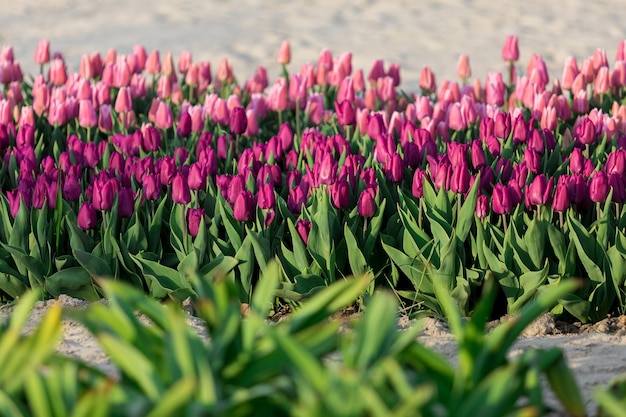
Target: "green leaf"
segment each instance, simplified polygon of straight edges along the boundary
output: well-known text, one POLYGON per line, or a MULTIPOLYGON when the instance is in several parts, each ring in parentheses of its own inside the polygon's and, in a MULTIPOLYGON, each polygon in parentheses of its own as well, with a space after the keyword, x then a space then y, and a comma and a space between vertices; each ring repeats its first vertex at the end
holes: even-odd
POLYGON ((275 293, 279 283, 281 275, 279 264, 276 260, 272 260, 262 274, 253 292, 250 307, 259 317, 263 318, 267 317, 271 308, 273 307, 275 298, 275 293))
POLYGON ((220 192, 218 196, 218 201, 222 220, 231 245, 234 249, 235 253, 239 251, 242 245, 242 236, 241 224, 233 218, 232 210, 226 202, 220 192))
POLYGON ((141 270, 143 275, 150 284, 151 294, 157 298, 163 298, 168 295, 172 295, 176 290, 188 290, 181 293, 181 297, 191 294, 191 287, 190 283, 184 280, 178 271, 167 267, 157 262, 151 261, 143 258, 139 255, 130 255, 141 270))
POLYGON ((45 286, 47 292, 56 297, 62 294, 66 294, 78 298, 93 301, 99 300, 100 296, 96 290, 91 274, 82 267, 71 267, 57 272, 46 279, 45 286))
POLYGON ((476 176, 474 183, 461 207, 459 214, 459 218, 457 220, 456 235, 459 242, 464 242, 466 240, 472 225, 474 224, 479 185, 480 181, 480 174, 476 176))
POLYGON ((347 223, 344 223, 344 234, 346 242, 349 262, 352 274, 359 276, 364 274, 370 269, 366 260, 363 254, 358 246, 356 239, 352 232, 347 223))
POLYGON ((94 278, 113 278, 113 273, 111 269, 108 264, 98 257, 90 253, 80 250, 76 249, 72 251, 75 258, 88 273, 94 278))

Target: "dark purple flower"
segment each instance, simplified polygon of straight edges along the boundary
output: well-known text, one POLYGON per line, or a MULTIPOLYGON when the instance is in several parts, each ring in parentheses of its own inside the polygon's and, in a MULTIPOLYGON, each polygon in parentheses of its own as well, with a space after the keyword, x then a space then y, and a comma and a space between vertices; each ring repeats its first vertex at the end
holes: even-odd
POLYGON ((129 188, 120 188, 118 192, 118 200, 117 213, 118 217, 123 218, 130 218, 134 211, 134 204, 135 196, 133 190, 129 188))
POLYGON ((592 178, 589 185, 589 196, 593 202, 604 202, 608 195, 609 191, 608 176, 604 171, 600 170, 595 173, 592 178))
POLYGON ((357 210, 359 215, 366 218, 372 217, 375 213, 376 209, 375 195, 376 191, 372 188, 365 188, 361 193, 358 200, 357 205, 357 210))
POLYGON ((492 197, 492 205, 493 211, 497 214, 505 214, 510 212, 513 206, 512 202, 509 188, 505 185, 499 183, 494 186, 492 197))
POLYGON ((310 221, 302 219, 301 219, 297 221, 296 225, 296 229, 300 237, 306 246, 308 243, 308 238, 312 225, 310 221))

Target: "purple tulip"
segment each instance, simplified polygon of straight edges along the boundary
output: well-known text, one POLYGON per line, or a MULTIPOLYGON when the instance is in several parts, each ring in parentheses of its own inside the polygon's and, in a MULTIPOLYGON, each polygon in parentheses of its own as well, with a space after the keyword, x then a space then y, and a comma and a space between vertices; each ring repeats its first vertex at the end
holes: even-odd
POLYGON ((510 113, 502 112, 502 111, 497 113, 494 122, 494 129, 493 134, 497 137, 503 139, 507 139, 511 131, 511 120, 510 113))
POLYGON ((412 195, 417 198, 423 197, 424 193, 424 180, 426 172, 418 168, 414 173, 412 183, 412 195))
POLYGON ((579 174, 583 172, 583 168, 585 163, 585 158, 580 148, 574 148, 571 154, 569 164, 570 172, 573 174, 579 174))
POLYGON ((253 196, 251 192, 246 190, 239 193, 234 202, 233 207, 233 215, 235 220, 240 221, 246 221, 251 220, 253 216, 255 211, 255 201, 253 196))
POLYGON ((576 204, 578 208, 583 209, 588 209, 590 201, 589 196, 589 187, 585 179, 582 175, 572 175, 569 180, 568 185, 568 194, 570 198, 570 202, 576 204))
POLYGON ((290 188, 288 196, 287 203, 289 211, 294 214, 298 214, 302 211, 302 206, 305 205, 308 197, 309 186, 306 181, 302 181, 294 188, 290 188))
POLYGON ((91 203, 84 201, 79 210, 77 218, 77 222, 79 227, 84 230, 90 230, 95 228, 97 224, 97 214, 95 209, 91 203))
POLYGON ((549 200, 552 191, 553 177, 547 180, 545 174, 540 175, 535 177, 531 183, 527 187, 525 195, 526 197, 526 205, 529 209, 532 206, 542 206, 547 204, 549 200))
POLYGON ((497 214, 505 214, 510 212, 513 207, 509 188, 505 185, 499 183, 494 186, 492 197, 492 205, 493 211, 497 214))
POLYGON ((170 185, 178 172, 174 158, 166 155, 160 161, 158 171, 159 169, 160 180, 161 184, 165 186, 170 185))
POLYGON ((336 208, 344 209, 348 208, 350 204, 351 190, 350 186, 348 182, 344 180, 340 180, 331 185, 331 196, 333 203, 336 208))
POLYGON ((192 124, 191 115, 187 112, 183 112, 181 115, 176 127, 176 132, 179 137, 185 138, 189 137, 192 131, 192 124))
POLYGON ((174 178, 172 182, 172 186, 171 190, 172 194, 172 199, 175 203, 184 205, 189 203, 191 200, 191 196, 189 186, 186 179, 183 175, 179 173, 174 178))
POLYGON ((564 212, 569 208, 570 204, 570 199, 568 191, 567 180, 568 179, 564 176, 558 178, 559 179, 555 188, 554 196, 552 202, 552 207, 553 211, 560 212, 564 212))
POLYGON ((478 218, 482 219, 488 216, 490 211, 489 203, 489 199, 486 195, 482 194, 480 194, 477 199, 476 206, 476 214, 478 218))
POLYGON ((358 200, 357 205, 357 210, 359 215, 366 218, 372 217, 375 213, 376 207, 375 197, 376 191, 372 188, 365 188, 361 193, 358 200))
POLYGON ((35 127, 28 124, 19 128, 16 135, 15 139, 16 143, 16 147, 19 149, 27 147, 34 147, 35 145, 34 141, 35 137, 35 127))
POLYGON ((576 127, 574 130, 574 138, 580 143, 584 145, 593 144, 596 140, 596 128, 594 123, 589 117, 585 117, 576 127))
POLYGON ((201 208, 188 208, 186 217, 189 234, 193 237, 196 237, 198 233, 201 222, 205 214, 205 210, 201 208))
POLYGON ((117 213, 118 217, 123 218, 130 218, 134 211, 134 203, 135 197, 134 193, 132 189, 123 187, 118 190, 118 200, 117 213))
POLYGON ((247 116, 245 111, 242 107, 236 106, 238 107, 233 108, 230 114, 230 130, 232 134, 237 135, 243 134, 247 128, 247 116))
POLYGON ((343 100, 340 104, 336 100, 334 104, 338 121, 341 126, 354 126, 356 123, 356 115, 353 106, 351 102, 347 100, 343 100))
POLYGON ((231 177, 227 189, 227 199, 230 204, 234 204, 235 201, 241 192, 245 190, 246 186, 245 176, 242 174, 238 174, 231 177))
POLYGON ((296 225, 296 229, 300 237, 306 246, 308 243, 308 238, 312 225, 310 221, 302 219, 301 219, 297 221, 296 225))
POLYGON ((618 149, 608 155, 605 167, 607 173, 610 174, 616 173, 623 176, 626 172, 626 149, 618 149))
POLYGON ((62 196, 65 200, 70 201, 76 201, 80 196, 82 189, 77 177, 73 175, 67 175, 63 184, 62 191, 62 196))
POLYGON ((596 172, 593 176, 590 182, 589 187, 589 196, 593 202, 604 202, 608 196, 609 190, 608 177, 606 173, 602 170, 596 172))
POLYGON ((93 184, 93 197, 92 195, 93 206, 96 210, 105 211, 112 209, 116 191, 120 187, 116 179, 106 179, 108 180, 100 179, 95 180, 93 184))
POLYGON ((275 201, 274 186, 270 183, 262 183, 259 188, 257 195, 257 203, 259 208, 264 209, 273 209, 275 206, 275 201))
POLYGON ((541 168, 542 159, 540 154, 531 148, 527 148, 524 153, 523 159, 523 163, 527 166, 529 171, 534 174, 537 174, 541 168))
POLYGON ((189 174, 187 179, 190 190, 203 190, 206 188, 207 180, 207 171, 206 166, 201 165, 198 161, 190 165, 189 174))
POLYGON ((395 183, 401 182, 404 178, 405 173, 404 170, 404 163, 400 155, 394 152, 388 159, 386 170, 386 177, 391 181, 395 183))
POLYGON ((22 196, 21 192, 17 189, 6 192, 8 193, 7 194, 7 198, 9 202, 9 207, 12 217, 16 217, 16 216, 19 211, 21 203, 21 198, 22 196))
POLYGON ((617 173, 609 174, 608 182, 609 186, 613 189, 612 201, 616 203, 623 203, 626 199, 626 183, 624 180, 623 176, 617 173))
POLYGON ((474 169, 479 169, 487 163, 484 151, 482 144, 480 140, 474 140, 471 145, 471 159, 472 165, 474 169))
POLYGON ((514 144, 520 144, 526 142, 528 137, 529 124, 525 120, 523 114, 519 114, 513 122, 513 128, 512 126, 514 144))
POLYGON ((455 165, 452 169, 452 174, 450 180, 450 190, 456 193, 461 194, 465 194, 469 190, 470 186, 470 172, 469 167, 465 162, 459 165, 455 165))
POLYGON ((160 196, 160 192, 161 184, 156 174, 147 174, 141 179, 143 196, 146 200, 150 200, 152 201, 157 200, 160 196))
POLYGON ((162 142, 161 131, 157 129, 151 125, 144 125, 142 130, 136 132, 142 133, 142 139, 141 144, 146 152, 152 152, 156 151, 161 148, 162 142))
POLYGON ((328 152, 324 155, 321 164, 316 165, 319 170, 317 178, 319 183, 328 185, 332 184, 336 181, 337 171, 337 163, 334 159, 332 153, 328 152))

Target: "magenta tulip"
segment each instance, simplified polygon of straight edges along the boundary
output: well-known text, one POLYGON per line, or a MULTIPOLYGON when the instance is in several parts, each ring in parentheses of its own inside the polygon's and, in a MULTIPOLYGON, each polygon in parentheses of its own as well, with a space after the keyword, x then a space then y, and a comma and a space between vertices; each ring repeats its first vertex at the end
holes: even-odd
POLYGON ((235 135, 243 134, 247 128, 247 117, 245 109, 241 107, 234 107, 230 112, 230 125, 229 123, 231 133, 235 135))
POLYGON ((489 199, 486 195, 482 194, 480 194, 477 199, 476 208, 476 213, 477 217, 481 219, 484 218, 489 215, 490 208, 489 205, 489 199))
POLYGON ((510 212, 513 207, 509 187, 498 182, 494 187, 492 195, 492 205, 493 211, 497 214, 506 214, 510 212))
POLYGON ((257 204, 259 208, 264 209, 273 209, 275 206, 275 201, 274 186, 270 183, 264 183, 259 186, 259 189, 257 195, 257 204))
POLYGON ((609 190, 608 178, 607 173, 601 170, 596 172, 593 176, 589 184, 589 196, 593 202, 604 202, 608 196, 609 190))
POLYGON ((373 188, 367 188, 362 191, 359 197, 357 204, 357 210, 359 215, 366 218, 372 217, 375 214, 376 208, 375 196, 376 192, 373 188))
POLYGON ((191 195, 190 191, 189 186, 186 179, 182 174, 178 173, 174 177, 172 181, 172 186, 171 190, 172 194, 172 199, 175 203, 184 205, 189 203, 191 200, 191 195))
POLYGON ((302 219, 301 219, 297 221, 296 225, 296 229, 300 237, 306 246, 308 243, 308 239, 309 235, 312 225, 310 221, 302 219))
POLYGON ((118 217, 123 218, 130 218, 134 211, 134 205, 135 195, 132 189, 123 187, 118 190, 118 200, 117 213, 118 217))
POLYGON ((568 191, 567 178, 563 176, 558 178, 559 180, 555 188, 554 196, 552 202, 552 209, 557 212, 561 212, 565 211, 569 208, 570 204, 570 197, 568 191))
POLYGON ((192 237, 196 237, 199 231, 200 226, 205 214, 205 210, 201 208, 189 208, 186 215, 187 225, 189 233, 192 237))
POLYGON ((251 220, 253 216, 255 211, 255 203, 254 198, 251 192, 246 190, 239 193, 234 202, 233 207, 233 216, 235 220, 240 221, 246 221, 251 220))
POLYGON ((509 35, 505 40, 502 50, 502 56, 503 60, 511 62, 516 62, 519 58, 518 36, 513 35, 509 35))
POLYGON ((94 229, 97 225, 97 214, 95 209, 90 202, 83 202, 79 210, 77 218, 77 222, 79 227, 84 230, 89 230, 94 229))

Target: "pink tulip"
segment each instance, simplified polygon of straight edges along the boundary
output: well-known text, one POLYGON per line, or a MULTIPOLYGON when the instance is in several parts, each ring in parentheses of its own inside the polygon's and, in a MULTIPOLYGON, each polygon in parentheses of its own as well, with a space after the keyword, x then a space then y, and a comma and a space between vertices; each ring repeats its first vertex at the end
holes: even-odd
POLYGON ((170 107, 167 103, 163 101, 159 101, 155 117, 155 126, 161 129, 168 129, 172 127, 173 123, 173 119, 172 112, 170 107))
POLYGON ((276 58, 277 62, 282 65, 287 65, 290 63, 291 59, 291 52, 290 45, 288 41, 284 40, 281 44, 276 58))
POLYGON ((80 100, 79 105, 79 125, 85 128, 89 128, 93 127, 97 125, 98 120, 93 104, 90 100, 80 100))
POLYGON ((510 62, 516 62, 519 58, 518 37, 514 35, 509 35, 505 40, 502 50, 502 56, 503 60, 510 62))
POLYGON ((461 80, 465 81, 466 80, 471 77, 471 69, 468 56, 464 54, 461 54, 457 63, 457 74, 461 80))
POLYGON ((507 214, 512 210, 513 206, 509 187, 498 182, 494 187, 492 195, 492 205, 493 211, 497 214, 507 214))
POLYGON ((436 84, 435 77, 430 67, 424 66, 421 71, 419 83, 420 88, 427 94, 433 93, 436 89, 436 84))
POLYGON ((50 44, 49 40, 43 39, 38 42, 34 55, 34 61, 36 64, 43 65, 50 61, 50 44))

